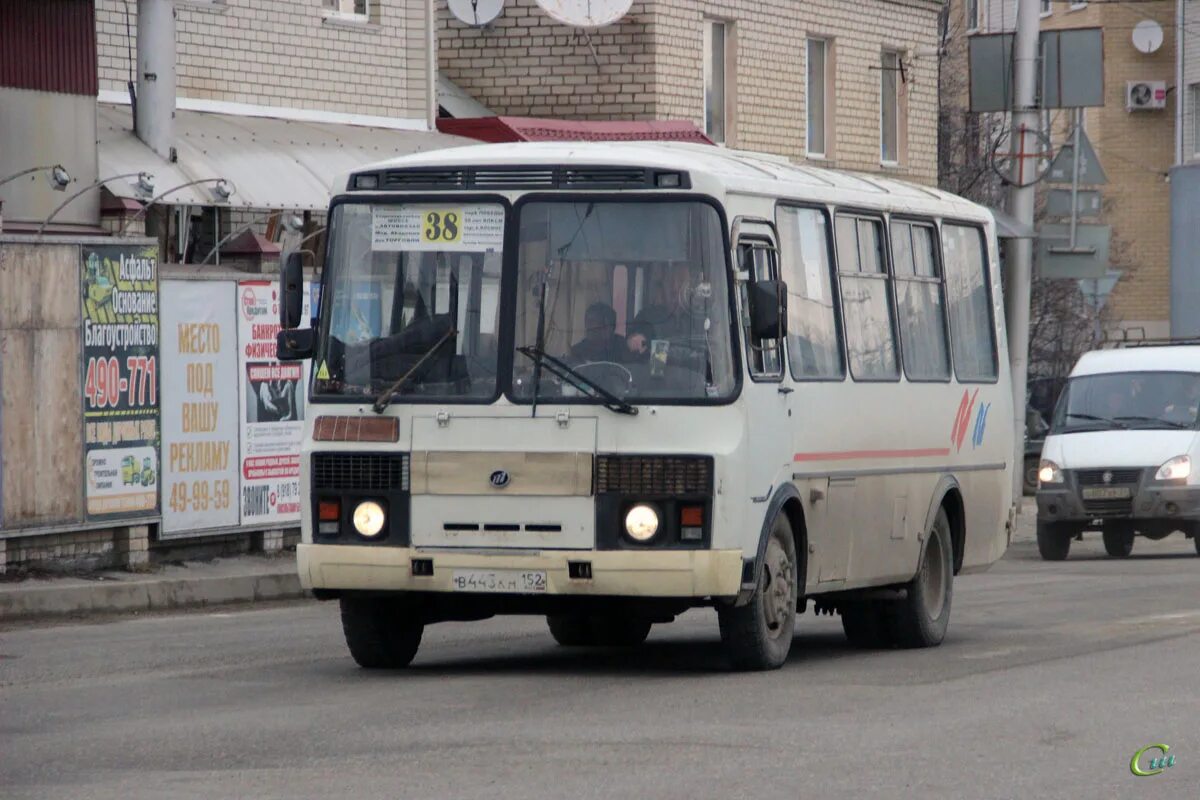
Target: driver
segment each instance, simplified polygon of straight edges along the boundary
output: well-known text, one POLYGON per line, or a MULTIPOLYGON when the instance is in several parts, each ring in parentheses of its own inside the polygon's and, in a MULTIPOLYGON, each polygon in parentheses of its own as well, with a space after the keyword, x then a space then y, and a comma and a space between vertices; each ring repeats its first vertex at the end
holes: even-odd
POLYGON ((629 351, 625 338, 615 333, 617 317, 613 308, 604 302, 595 302, 585 310, 585 338, 571 347, 570 356, 584 362, 622 362, 629 359, 629 351))
POLYGON ((630 326, 631 334, 628 343, 629 351, 641 357, 650 352, 651 357, 660 359, 664 364, 699 366, 706 362, 707 356, 703 344, 706 335, 707 319, 702 307, 711 295, 711 287, 702 281, 693 286, 694 277, 687 263, 676 263, 671 266, 663 292, 663 302, 643 308, 630 326), (699 361, 694 365, 688 362, 699 361))

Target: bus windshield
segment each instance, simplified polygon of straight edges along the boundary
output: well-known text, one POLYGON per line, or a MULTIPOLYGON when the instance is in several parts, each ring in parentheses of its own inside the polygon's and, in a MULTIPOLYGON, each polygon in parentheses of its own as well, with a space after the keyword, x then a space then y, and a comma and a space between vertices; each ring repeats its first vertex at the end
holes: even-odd
POLYGON ((1131 372, 1089 375, 1071 378, 1057 405, 1051 433, 1056 434, 1101 430, 1138 428, 1189 429, 1196 427, 1200 408, 1200 375, 1182 372, 1131 372))
MULTIPOLYGON (((519 251, 515 317, 515 343, 519 352, 544 352, 625 402, 719 401, 732 395, 736 384, 730 323, 729 278, 720 218, 714 206, 699 201, 532 201, 519 206, 519 251)), ((536 388, 537 400, 602 402, 580 391, 572 382, 536 368, 536 359, 517 356, 513 363, 512 397, 519 402, 532 402, 536 388)))
POLYGON ((331 213, 332 246, 324 292, 321 334, 315 359, 314 395, 375 396, 405 378, 396 394, 426 399, 490 400, 497 395, 497 341, 499 330, 499 303, 506 211, 499 203, 424 203, 420 204, 338 204, 331 213))

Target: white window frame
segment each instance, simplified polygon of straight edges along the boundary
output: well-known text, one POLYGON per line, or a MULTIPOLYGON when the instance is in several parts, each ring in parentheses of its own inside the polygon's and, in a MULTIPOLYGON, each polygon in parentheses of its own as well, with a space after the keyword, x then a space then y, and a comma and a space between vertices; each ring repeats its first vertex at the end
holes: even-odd
POLYGON ((1188 88, 1188 99, 1190 103, 1190 108, 1186 111, 1191 115, 1192 121, 1192 136, 1191 151, 1193 160, 1200 159, 1200 83, 1191 83, 1188 88))
POLYGON ((1072 0, 1068 9, 1072 11, 1085 9, 1088 5, 1088 0, 1072 0))
POLYGON ((901 75, 900 68, 902 55, 899 51, 884 49, 881 54, 880 63, 880 87, 879 122, 880 164, 884 166, 899 166, 901 162, 901 133, 902 129, 901 118, 902 105, 901 100, 901 75), (885 149, 885 103, 889 102, 885 94, 886 83, 889 73, 894 79, 894 123, 895 127, 894 138, 894 158, 888 158, 885 149), (887 63, 890 56, 895 59, 895 68, 887 63))
POLYGON ((1047 17, 1053 15, 1053 4, 1054 0, 1041 0, 1041 6, 1040 17, 1047 17))
POLYGON ((729 98, 730 79, 729 68, 730 23, 724 20, 705 18, 703 33, 703 127, 706 135, 717 144, 724 145, 728 140, 730 131, 729 98), (709 125, 710 109, 709 105, 710 87, 715 79, 713 68, 715 64, 713 54, 714 34, 717 29, 721 31, 722 54, 720 67, 721 101, 722 106, 720 115, 721 133, 719 137, 715 135, 715 126, 711 130, 709 125))
POLYGON ((363 11, 354 10, 358 0, 322 0, 322 14, 327 19, 334 19, 342 21, 366 23, 370 21, 375 0, 363 0, 363 11))
POLYGON ((826 38, 813 36, 806 39, 805 65, 806 95, 806 123, 805 127, 806 153, 809 158, 824 159, 828 157, 830 129, 829 122, 829 84, 830 40, 826 38), (814 82, 813 78, 811 57, 812 47, 818 44, 822 47, 822 71, 819 83, 819 89, 821 100, 821 127, 820 134, 822 147, 818 150, 813 148, 813 123, 811 114, 814 82))
POLYGON ((977 32, 980 28, 981 4, 983 0, 964 0, 964 12, 966 19, 966 29, 967 33, 977 32))

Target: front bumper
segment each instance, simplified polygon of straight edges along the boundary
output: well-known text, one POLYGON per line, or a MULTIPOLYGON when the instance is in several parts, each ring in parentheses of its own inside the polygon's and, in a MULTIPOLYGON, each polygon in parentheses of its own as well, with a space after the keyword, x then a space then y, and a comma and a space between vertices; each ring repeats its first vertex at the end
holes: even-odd
POLYGON ((300 582, 306 589, 453 593, 453 571, 462 569, 544 571, 548 580, 545 595, 578 596, 687 598, 691 597, 735 597, 742 587, 743 557, 741 550, 667 551, 547 551, 512 553, 457 551, 417 548, 386 548, 346 545, 301 544, 296 548, 300 582), (591 566, 591 579, 570 578, 568 562, 588 562, 591 566), (413 560, 432 560, 432 575, 413 575, 413 560))
POLYGON ((1200 520, 1200 486, 1187 486, 1147 483, 1134 487, 1131 499, 1123 502, 1111 501, 1085 501, 1082 497, 1082 489, 1068 482, 1055 488, 1039 487, 1037 494, 1038 519, 1044 522, 1090 522, 1096 519, 1121 519, 1170 521, 1174 520, 1191 521, 1200 520))

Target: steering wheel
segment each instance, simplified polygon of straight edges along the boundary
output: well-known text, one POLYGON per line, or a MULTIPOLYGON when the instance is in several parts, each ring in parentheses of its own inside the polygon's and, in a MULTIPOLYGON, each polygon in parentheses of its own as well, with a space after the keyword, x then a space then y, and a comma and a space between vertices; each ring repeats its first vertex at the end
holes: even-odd
POLYGON ((584 363, 575 367, 577 371, 618 397, 624 398, 634 389, 634 380, 632 372, 624 365, 614 361, 593 361, 584 363))

